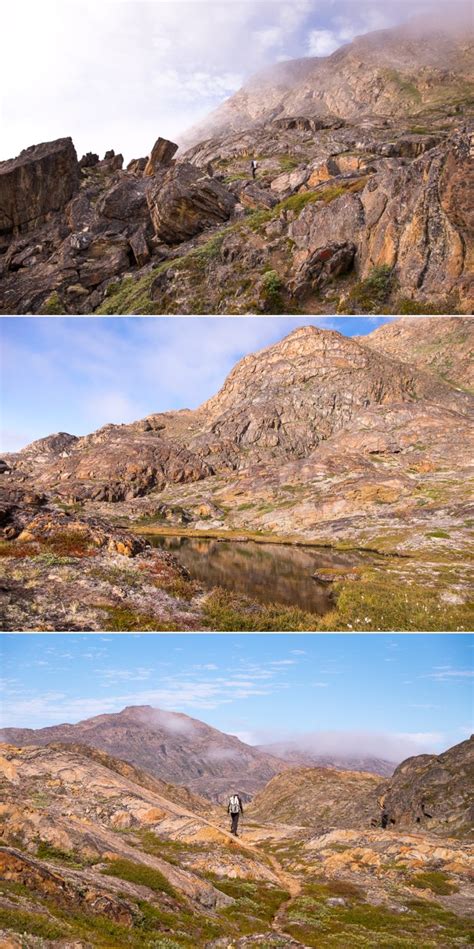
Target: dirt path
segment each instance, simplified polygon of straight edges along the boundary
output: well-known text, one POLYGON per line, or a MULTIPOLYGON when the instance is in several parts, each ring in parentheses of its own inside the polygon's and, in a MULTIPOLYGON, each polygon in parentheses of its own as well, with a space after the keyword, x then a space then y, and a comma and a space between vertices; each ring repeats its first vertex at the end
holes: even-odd
POLYGON ((279 935, 286 938, 291 938, 287 932, 282 928, 287 911, 293 902, 300 894, 302 889, 302 884, 294 876, 284 869, 279 861, 274 856, 267 853, 261 854, 258 847, 246 841, 245 846, 252 850, 255 854, 260 856, 269 862, 282 887, 290 894, 290 898, 281 904, 270 924, 270 928, 279 935))

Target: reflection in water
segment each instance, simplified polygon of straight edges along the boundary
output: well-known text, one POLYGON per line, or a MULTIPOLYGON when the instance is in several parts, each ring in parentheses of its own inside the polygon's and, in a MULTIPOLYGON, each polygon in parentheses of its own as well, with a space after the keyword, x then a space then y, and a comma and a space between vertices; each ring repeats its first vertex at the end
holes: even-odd
POLYGON ((263 544, 252 542, 226 541, 176 536, 147 535, 153 545, 173 552, 194 578, 200 581, 207 587, 218 586, 243 594, 264 603, 276 603, 300 608, 310 612, 323 614, 332 607, 331 587, 312 578, 314 573, 329 567, 348 567, 353 565, 354 558, 347 554, 336 554, 331 551, 285 545, 263 544))

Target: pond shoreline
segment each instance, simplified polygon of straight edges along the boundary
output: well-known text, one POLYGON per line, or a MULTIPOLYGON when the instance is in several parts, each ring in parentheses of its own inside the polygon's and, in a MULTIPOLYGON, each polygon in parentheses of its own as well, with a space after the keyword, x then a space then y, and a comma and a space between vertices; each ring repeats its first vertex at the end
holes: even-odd
POLYGON ((136 525, 131 521, 127 521, 127 527, 133 532, 141 536, 154 536, 187 537, 193 539, 206 539, 227 542, 266 544, 282 545, 315 549, 333 550, 337 552, 357 552, 369 554, 385 558, 392 557, 404 559, 411 559, 409 554, 393 551, 386 551, 354 543, 339 541, 334 543, 321 539, 313 540, 287 535, 255 533, 231 529, 227 530, 183 528, 145 525, 136 525))

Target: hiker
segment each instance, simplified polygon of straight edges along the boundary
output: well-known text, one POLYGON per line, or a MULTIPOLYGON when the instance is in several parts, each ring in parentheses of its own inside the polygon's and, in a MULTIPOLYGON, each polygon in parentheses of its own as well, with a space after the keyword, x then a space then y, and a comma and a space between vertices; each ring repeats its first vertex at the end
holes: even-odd
POLYGON ((252 160, 251 162, 251 166, 252 178, 255 179, 256 177, 256 173, 258 165, 257 164, 256 160, 252 160))
POLYGON ((231 832, 233 835, 238 836, 237 829, 240 816, 243 812, 242 802, 240 796, 234 793, 230 796, 227 811, 231 818, 231 832))

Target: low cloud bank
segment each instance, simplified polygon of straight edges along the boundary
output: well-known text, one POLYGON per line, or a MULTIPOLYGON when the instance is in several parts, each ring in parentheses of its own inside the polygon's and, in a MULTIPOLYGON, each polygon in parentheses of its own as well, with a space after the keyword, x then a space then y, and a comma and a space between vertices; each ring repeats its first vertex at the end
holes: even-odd
POLYGON ((297 752, 317 757, 358 758, 378 758, 397 764, 408 757, 425 753, 439 753, 444 747, 444 736, 440 733, 383 733, 356 731, 321 731, 317 732, 290 734, 284 737, 268 733, 260 736, 260 740, 255 742, 276 754, 284 755, 293 752, 297 752))

